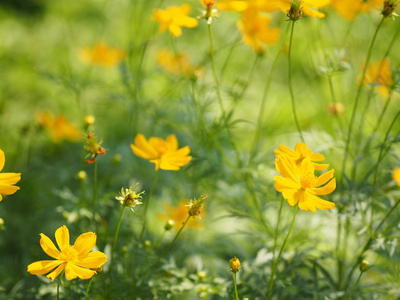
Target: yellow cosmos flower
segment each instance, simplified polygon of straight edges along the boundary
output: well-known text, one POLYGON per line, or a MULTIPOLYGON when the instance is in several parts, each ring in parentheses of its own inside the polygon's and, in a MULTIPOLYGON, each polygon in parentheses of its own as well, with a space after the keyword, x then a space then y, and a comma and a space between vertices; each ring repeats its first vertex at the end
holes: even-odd
POLYGON ((395 181, 398 186, 400 186, 400 167, 398 167, 394 169, 392 173, 392 177, 394 181, 395 181))
POLYGON ((316 10, 317 9, 322 8, 326 6, 330 3, 330 0, 274 0, 268 0, 265 6, 264 7, 265 10, 269 9, 269 11, 277 10, 275 9, 279 8, 282 12, 287 13, 290 8, 293 1, 300 1, 301 3, 300 9, 301 9, 304 14, 310 17, 313 17, 322 18, 326 15, 316 10))
POLYGON ((184 53, 178 53, 176 54, 164 49, 163 49, 158 52, 157 59, 157 63, 168 73, 173 75, 184 76, 189 77, 194 75, 197 76, 202 72, 201 68, 197 68, 193 66, 190 62, 189 57, 184 53))
POLYGON ((259 53, 264 53, 263 44, 272 44, 277 42, 279 38, 279 28, 270 28, 269 26, 273 19, 269 16, 260 14, 258 10, 252 9, 248 9, 242 13, 242 19, 238 23, 238 29, 242 32, 243 36, 243 41, 250 46, 259 53))
POLYGON ((84 48, 79 51, 78 55, 82 62, 89 64, 98 65, 102 67, 108 68, 113 67, 119 64, 123 59, 126 55, 124 51, 114 48, 110 47, 106 44, 101 42, 96 44, 91 48, 84 48))
POLYGON ((65 276, 68 281, 78 277, 82 279, 88 279, 97 273, 95 270, 100 268, 107 260, 107 255, 99 251, 89 252, 95 247, 96 241, 96 234, 92 232, 88 232, 80 235, 71 247, 70 242, 69 230, 66 226, 62 226, 56 230, 55 235, 56 240, 60 250, 60 252, 56 247, 52 241, 45 235, 41 233, 40 244, 44 252, 56 260, 46 260, 34 262, 28 266, 27 271, 33 275, 43 275, 50 272, 52 272, 46 276, 53 281, 65 269, 65 276))
POLYGON ((354 19, 354 18, 358 13, 363 12, 367 12, 382 5, 383 1, 381 0, 371 0, 367 1, 361 0, 356 1, 340 0, 331 0, 331 4, 334 9, 344 18, 350 20, 354 19))
MULTIPOLYGON (((173 206, 169 204, 165 204, 165 211, 167 211, 163 214, 160 214, 159 217, 162 220, 166 220, 166 221, 170 220, 174 221, 175 227, 178 231, 180 229, 182 225, 186 220, 189 214, 186 199, 178 204, 178 206, 173 206)), ((203 223, 197 218, 190 218, 187 224, 186 223, 186 227, 190 227, 196 229, 200 229, 203 227, 203 223)), ((204 215, 204 210, 203 212, 203 217, 204 215)))
POLYGON ((178 143, 177 139, 175 135, 169 135, 166 140, 156 137, 152 137, 147 141, 145 137, 141 134, 138 134, 135 139, 135 144, 131 144, 131 148, 135 155, 149 160, 150 162, 155 163, 156 170, 160 169, 167 170, 179 170, 183 166, 189 163, 192 158, 189 154, 191 149, 188 146, 178 149, 178 143))
POLYGON ((287 147, 281 144, 278 146, 279 150, 277 149, 274 150, 275 156, 278 158, 283 156, 290 160, 299 168, 304 159, 308 158, 314 167, 315 170, 321 171, 327 168, 330 164, 320 164, 314 162, 321 162, 326 158, 322 154, 318 154, 314 153, 311 149, 309 149, 305 143, 297 143, 294 151, 287 147))
MULTIPOLYGON (((17 186, 13 186, 21 179, 21 173, 1 173, 0 176, 0 200, 1 202, 3 198, 2 195, 9 195, 14 194, 17 190, 21 189, 17 186)), ((5 156, 4 152, 0 149, 0 171, 4 168, 5 162, 5 156)))
POLYGON ((185 27, 192 28, 197 27, 198 23, 197 19, 188 16, 191 10, 190 5, 184 4, 180 6, 172 6, 164 10, 160 9, 156 9, 153 15, 153 20, 156 22, 161 23, 159 31, 162 32, 166 31, 168 29, 171 33, 173 35, 177 37, 181 35, 182 33, 181 27, 185 27))
POLYGON ((389 59, 385 59, 384 61, 380 61, 375 64, 371 64, 367 69, 365 80, 367 84, 373 85, 381 96, 386 99, 389 97, 389 92, 392 85, 393 85, 392 74, 390 67, 389 59))
POLYGON ((72 141, 80 141, 82 137, 82 132, 78 129, 72 124, 62 115, 55 117, 49 111, 45 111, 37 114, 36 119, 39 125, 45 127, 49 132, 53 141, 57 143, 64 139, 72 141))
POLYGON ((274 185, 276 190, 281 193, 291 206, 298 205, 301 210, 316 212, 316 208, 325 210, 335 208, 335 203, 321 199, 318 195, 327 195, 334 191, 336 187, 336 182, 335 178, 332 179, 334 171, 333 169, 325 173, 318 177, 315 177, 314 172, 314 166, 308 157, 301 162, 300 169, 291 160, 284 156, 281 156, 276 159, 276 168, 283 177, 279 176, 274 176, 275 183, 274 185))

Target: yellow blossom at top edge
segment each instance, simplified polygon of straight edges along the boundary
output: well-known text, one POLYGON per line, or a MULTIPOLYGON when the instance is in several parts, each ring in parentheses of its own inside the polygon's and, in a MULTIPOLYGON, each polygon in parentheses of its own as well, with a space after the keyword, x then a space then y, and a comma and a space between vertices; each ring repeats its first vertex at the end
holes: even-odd
POLYGON ((365 77, 365 82, 370 85, 374 86, 378 92, 383 98, 387 99, 389 96, 389 92, 391 87, 393 83, 392 74, 390 67, 390 63, 388 57, 383 61, 379 61, 374 64, 370 64, 367 69, 365 77))
POLYGON ((277 28, 269 28, 272 21, 271 17, 267 15, 262 15, 258 10, 248 9, 242 13, 242 18, 239 20, 237 25, 243 36, 243 41, 254 49, 258 53, 264 53, 263 44, 272 44, 277 42, 279 38, 279 34, 280 30, 277 28))
POLYGON ((331 0, 331 6, 344 18, 350 20, 354 19, 357 14, 363 12, 365 13, 382 5, 382 0, 373 0, 365 1, 359 0, 359 1, 337 0, 331 0))
POLYGON ((295 166, 299 167, 304 159, 309 158, 315 170, 321 171, 329 167, 329 164, 321 164, 316 162, 321 162, 326 158, 321 154, 313 153, 313 151, 307 147, 306 143, 297 143, 294 151, 284 145, 280 144, 277 149, 274 150, 274 153, 277 158, 284 156, 293 162, 295 166))
POLYGON ((84 233, 80 235, 72 246, 70 244, 70 237, 68 228, 66 226, 62 226, 56 230, 55 235, 56 240, 59 250, 48 237, 42 233, 41 234, 40 244, 44 252, 56 260, 47 260, 37 261, 28 265, 27 270, 31 275, 43 275, 50 272, 52 272, 46 276, 53 281, 61 272, 65 270, 65 276, 68 281, 78 277, 82 279, 89 279, 98 272, 94 271, 97 270, 107 261, 107 255, 99 251, 90 252, 95 246, 97 237, 95 233, 91 232, 84 233))
MULTIPOLYGON (((314 17, 321 18, 325 17, 325 14, 322 13, 317 10, 326 6, 330 3, 330 0, 298 0, 300 4, 300 8, 304 14, 310 17, 314 17)), ((283 13, 287 13, 290 8, 293 1, 294 0, 270 0, 270 2, 279 7, 283 13)))
POLYGON ((82 132, 76 127, 67 120, 65 116, 59 115, 56 117, 51 113, 47 111, 43 111, 36 114, 36 120, 39 125, 42 126, 48 130, 53 141, 57 143, 64 139, 72 141, 80 141, 82 137, 82 132))
POLYGON ((293 206, 297 204, 300 210, 316 212, 316 208, 324 210, 333 209, 335 206, 334 202, 326 201, 317 196, 331 194, 336 189, 336 180, 333 176, 334 171, 333 169, 325 173, 318 177, 315 177, 314 172, 314 167, 309 158, 304 159, 301 163, 300 167, 297 167, 293 161, 284 156, 281 156, 275 160, 276 168, 281 176, 274 176, 275 181, 274 186, 277 191, 282 193, 283 197, 288 201, 289 205, 293 206))
POLYGON ((135 138, 134 144, 131 144, 131 148, 135 155, 149 160, 150 162, 155 163, 156 170, 160 169, 167 170, 172 170, 176 171, 190 162, 193 157, 189 156, 190 150, 189 146, 181 147, 183 148, 178 149, 178 142, 176 137, 174 134, 170 135, 164 140, 160 138, 156 137, 151 137, 147 141, 143 134, 138 134, 135 138))
POLYGON ((107 68, 114 67, 120 63, 124 58, 126 56, 125 52, 117 48, 113 48, 102 42, 100 42, 89 48, 83 48, 79 51, 78 56, 81 60, 83 62, 87 64, 99 65, 99 66, 107 68))
POLYGON ((160 9, 155 9, 153 16, 153 20, 156 22, 161 23, 159 31, 162 32, 166 31, 168 29, 173 36, 179 37, 182 33, 181 27, 185 27, 192 28, 196 27, 198 24, 198 20, 189 16, 191 8, 189 4, 184 4, 180 6, 173 6, 169 7, 164 10, 160 9))
POLYGON ((207 8, 211 7, 215 4, 216 0, 199 0, 199 1, 203 6, 207 8))
MULTIPOLYGON (((14 185, 15 184, 20 181, 21 177, 21 173, 0 173, 0 201, 4 200, 2 195, 9 195, 14 194, 17 190, 21 189, 19 187, 14 185)), ((5 162, 5 156, 4 152, 0 149, 0 171, 4 168, 5 162)))
POLYGON ((394 181, 395 181, 398 186, 400 186, 400 167, 398 167, 394 169, 392 173, 392 177, 394 181))

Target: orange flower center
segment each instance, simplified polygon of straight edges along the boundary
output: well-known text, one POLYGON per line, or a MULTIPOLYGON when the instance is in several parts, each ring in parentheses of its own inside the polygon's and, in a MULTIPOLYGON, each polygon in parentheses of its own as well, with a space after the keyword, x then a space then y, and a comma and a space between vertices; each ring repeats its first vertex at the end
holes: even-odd
POLYGON ((160 143, 156 145, 154 146, 156 147, 154 147, 157 152, 161 155, 166 154, 164 153, 168 152, 169 148, 167 143, 160 143))
POLYGON ((76 260, 78 257, 78 253, 76 249, 71 246, 67 247, 69 248, 64 249, 61 253, 59 260, 61 260, 67 262, 76 260))

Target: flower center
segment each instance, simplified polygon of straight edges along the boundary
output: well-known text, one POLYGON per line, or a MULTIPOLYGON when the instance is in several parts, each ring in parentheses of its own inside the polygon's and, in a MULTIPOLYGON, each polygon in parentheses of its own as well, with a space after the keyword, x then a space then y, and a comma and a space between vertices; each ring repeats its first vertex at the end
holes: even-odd
POLYGON ((61 260, 67 262, 76 260, 78 256, 78 253, 76 249, 71 246, 69 246, 69 247, 65 249, 61 252, 60 259, 61 260))
POLYGON ((309 172, 305 171, 301 176, 300 181, 303 188, 309 188, 314 186, 315 177, 313 173, 314 172, 309 172))
POLYGON ((166 154, 164 153, 168 152, 169 148, 167 143, 160 143, 156 145, 155 144, 155 148, 157 152, 161 155, 166 154))

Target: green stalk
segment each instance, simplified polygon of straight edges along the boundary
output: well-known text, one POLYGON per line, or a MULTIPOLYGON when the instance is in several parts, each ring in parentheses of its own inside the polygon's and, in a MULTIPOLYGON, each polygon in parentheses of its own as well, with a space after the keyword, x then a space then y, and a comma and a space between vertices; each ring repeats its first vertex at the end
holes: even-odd
POLYGON ((94 181, 93 194, 92 201, 93 217, 93 221, 95 229, 95 232, 98 233, 98 225, 96 221, 96 206, 97 192, 98 178, 97 180, 98 175, 97 158, 94 163, 94 181))
POLYGON ((274 237, 273 252, 273 256, 271 264, 271 268, 273 267, 275 259, 275 252, 277 241, 277 237, 278 235, 280 222, 282 209, 284 200, 284 199, 282 196, 278 213, 278 218, 276 227, 274 237))
POLYGON ((235 292, 235 296, 236 300, 240 300, 239 299, 237 288, 237 272, 234 272, 233 274, 234 288, 235 292))
POLYGON ((159 170, 160 169, 156 170, 155 176, 150 190, 149 195, 146 201, 145 202, 144 209, 143 222, 143 226, 140 235, 139 240, 142 240, 146 226, 147 222, 147 210, 148 212, 149 203, 155 190, 156 185, 159 175, 159 170))
POLYGON ((267 300, 271 299, 274 280, 274 276, 277 268, 279 264, 281 256, 282 256, 283 250, 289 237, 295 222, 295 219, 297 214, 298 208, 298 204, 296 204, 294 213, 292 221, 288 232, 280 249, 280 251, 277 260, 274 265, 271 273, 271 277, 269 283, 268 291, 268 295, 267 300))
POLYGON ((119 218, 117 226, 114 237, 114 239, 111 251, 110 265, 109 270, 111 282, 112 282, 112 277, 113 261, 115 249, 116 246, 122 220, 123 214, 126 207, 125 204, 122 208, 119 218))
POLYGON ((291 28, 289 44, 288 57, 288 80, 289 88, 291 99, 293 115, 297 130, 299 134, 301 140, 304 144, 304 138, 298 120, 296 111, 295 98, 292 82, 292 71, 291 58, 293 39, 294 27, 295 23, 296 22, 292 21, 291 28))
POLYGON ((345 145, 345 149, 344 156, 342 164, 342 175, 340 180, 340 184, 342 186, 344 177, 348 154, 349 152, 353 127, 355 116, 358 106, 359 100, 364 83, 372 52, 373 47, 375 43, 378 33, 386 17, 382 17, 382 18, 376 29, 369 47, 367 54, 366 62, 363 70, 360 82, 358 86, 357 92, 353 109, 349 126, 345 145))
POLYGON ((358 284, 360 280, 363 273, 364 272, 360 272, 360 273, 356 282, 354 285, 348 298, 348 300, 351 300, 358 284))
POLYGON ((85 300, 89 299, 88 298, 88 297, 90 290, 91 286, 94 276, 92 276, 87 286, 85 296, 85 300))
POLYGON ((57 286, 57 300, 61 299, 59 297, 59 290, 61 281, 63 276, 64 276, 65 270, 66 269, 64 269, 61 274, 58 281, 57 286))

